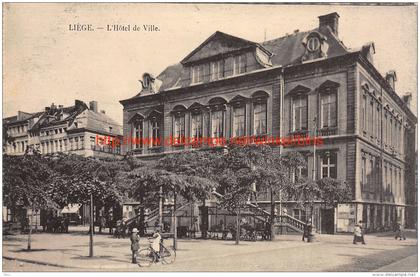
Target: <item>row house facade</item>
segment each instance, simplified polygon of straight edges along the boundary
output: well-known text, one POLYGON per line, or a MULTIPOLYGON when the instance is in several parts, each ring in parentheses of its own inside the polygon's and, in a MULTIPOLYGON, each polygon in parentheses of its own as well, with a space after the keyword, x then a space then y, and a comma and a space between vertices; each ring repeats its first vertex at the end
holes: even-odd
MULTIPOLYGON (((3 150, 6 155, 21 155, 30 154, 36 151, 43 155, 56 153, 73 154, 89 157, 102 158, 121 158, 121 152, 120 145, 114 147, 102 139, 106 137, 118 138, 122 141, 122 126, 105 114, 105 111, 98 111, 98 103, 94 101, 89 102, 89 106, 81 101, 75 99, 75 105, 67 107, 59 106, 53 104, 41 112, 31 113, 27 113, 19 111, 17 116, 8 117, 3 119, 3 130, 5 134, 3 140, 3 150)), ((3 206, 3 222, 14 223, 19 222, 23 217, 32 218, 32 226, 36 228, 40 226, 42 214, 47 214, 47 211, 36 211, 24 208, 15 210, 12 210, 7 207, 3 206), (33 213, 33 217, 29 216, 33 213)), ((84 204, 80 212, 78 207, 72 213, 79 213, 83 216, 83 220, 88 219, 89 210, 89 206, 84 204)))
MULTIPOLYGON (((313 221, 321 233, 350 232, 357 221, 363 221, 367 229, 372 231, 390 228, 397 222, 405 224, 411 209, 416 205, 413 195, 415 181, 414 170, 410 163, 414 159, 416 118, 409 108, 409 96, 400 97, 395 91, 396 71, 390 71, 383 77, 373 65, 375 49, 374 43, 368 43, 359 49, 348 49, 338 37, 339 14, 333 13, 319 17, 319 27, 305 32, 297 31, 290 35, 260 43, 250 41, 219 32, 212 35, 179 63, 168 67, 157 78, 147 73, 143 75, 141 91, 134 97, 120 101, 124 108, 123 121, 123 136, 133 138, 131 143, 123 146, 122 153, 131 153, 140 158, 152 159, 168 153, 197 150, 217 146, 220 141, 214 138, 231 139, 241 137, 276 137, 317 136, 322 138, 324 143, 317 146, 279 146, 279 152, 300 151, 307 160, 307 168, 298 170, 300 174, 317 179, 327 177, 343 180, 351 186, 353 193, 353 201, 340 204, 336 207, 324 207, 320 204, 315 208, 313 221)), ((291 200, 280 204, 289 214, 303 221, 307 220, 307 212, 299 209, 291 200)), ((269 201, 262 196, 259 203, 263 205, 269 201)))
POLYGON ((82 155, 82 156, 103 157, 119 156, 121 153, 120 145, 113 146, 101 140, 105 137, 117 137, 122 140, 122 126, 105 114, 105 111, 98 111, 98 103, 95 101, 91 101, 88 106, 83 101, 76 100, 75 105, 68 107, 58 106, 53 104, 45 109, 43 112, 31 113, 27 113, 19 111, 17 116, 9 117, 3 119, 3 127, 7 135, 7 139, 4 143, 4 150, 7 155, 23 155, 29 151, 36 150, 42 154, 62 153, 82 155))

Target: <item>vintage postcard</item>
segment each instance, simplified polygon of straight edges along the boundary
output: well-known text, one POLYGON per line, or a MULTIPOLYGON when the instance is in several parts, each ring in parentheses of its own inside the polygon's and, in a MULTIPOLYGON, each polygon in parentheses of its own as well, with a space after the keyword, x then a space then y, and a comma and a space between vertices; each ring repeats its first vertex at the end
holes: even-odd
POLYGON ((404 272, 404 277, 418 272, 417 79, 418 3, 316 3, 3 3, 3 109, 2 226, 3 272, 77 271, 168 272, 404 272))

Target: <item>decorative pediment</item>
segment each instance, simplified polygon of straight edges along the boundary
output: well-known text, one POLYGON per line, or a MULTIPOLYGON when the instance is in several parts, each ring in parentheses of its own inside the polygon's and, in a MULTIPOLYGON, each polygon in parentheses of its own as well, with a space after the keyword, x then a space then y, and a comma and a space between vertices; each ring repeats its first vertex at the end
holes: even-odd
POLYGON ((144 115, 138 112, 134 114, 128 121, 128 123, 131 123, 143 120, 145 117, 144 115))
POLYGON ((229 102, 230 103, 239 103, 237 102, 243 103, 247 101, 249 99, 241 95, 236 95, 236 96, 232 98, 229 102))
POLYGON ((183 106, 185 105, 180 104, 178 105, 177 105, 172 109, 171 113, 176 114, 183 113, 187 111, 187 107, 183 106))
POLYGON ((301 85, 298 85, 287 93, 285 94, 287 95, 291 95, 306 94, 310 92, 311 90, 311 89, 301 85))
POLYGON ((233 36, 217 31, 194 50, 181 61, 181 64, 186 65, 184 64, 192 63, 211 57, 242 50, 243 49, 248 49, 257 47, 271 56, 272 54, 267 50, 263 47, 257 43, 233 36))
POLYGON ((204 107, 203 105, 197 102, 195 102, 187 109, 192 110, 202 109, 204 107))
POLYGON ((163 113, 160 111, 156 109, 154 109, 150 110, 147 114, 147 118, 149 119, 153 119, 161 117, 163 113))
POLYGON ((324 92, 334 92, 340 85, 339 83, 331 81, 332 80, 328 80, 324 82, 319 86, 319 91, 324 92))

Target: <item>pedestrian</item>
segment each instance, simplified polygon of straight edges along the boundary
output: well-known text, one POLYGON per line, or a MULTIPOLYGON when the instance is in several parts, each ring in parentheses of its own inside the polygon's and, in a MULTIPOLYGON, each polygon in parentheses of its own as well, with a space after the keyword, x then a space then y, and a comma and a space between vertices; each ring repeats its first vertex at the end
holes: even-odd
POLYGON ((137 263, 137 258, 139 247, 140 235, 139 237, 137 228, 133 228, 132 233, 130 239, 131 243, 132 259, 132 263, 135 264, 137 263))
POLYGON ((359 220, 359 224, 356 224, 354 230, 354 235, 353 244, 357 244, 358 241, 361 241, 364 246, 366 244, 364 240, 363 232, 361 224, 363 223, 360 221, 359 220))
POLYGON ((264 239, 267 240, 271 240, 271 226, 270 221, 267 217, 266 219, 264 229, 264 239))
POLYGON ((99 220, 99 233, 102 233, 102 229, 105 229, 106 225, 106 220, 104 216, 101 216, 99 220))
POLYGON ((311 225, 311 220, 309 219, 306 223, 304 227, 304 233, 303 231, 302 241, 306 242, 305 241, 305 239, 306 237, 309 241, 309 225, 311 225))
POLYGON ((401 241, 402 239, 406 240, 405 233, 404 234, 404 229, 400 223, 397 223, 396 229, 396 233, 395 238, 397 241, 398 237, 401 241))
POLYGON ((69 231, 69 218, 67 215, 64 219, 64 229, 67 234, 69 231))
POLYGON ((311 221, 308 222, 307 231, 307 242, 309 243, 314 241, 315 234, 315 230, 314 226, 311 221))

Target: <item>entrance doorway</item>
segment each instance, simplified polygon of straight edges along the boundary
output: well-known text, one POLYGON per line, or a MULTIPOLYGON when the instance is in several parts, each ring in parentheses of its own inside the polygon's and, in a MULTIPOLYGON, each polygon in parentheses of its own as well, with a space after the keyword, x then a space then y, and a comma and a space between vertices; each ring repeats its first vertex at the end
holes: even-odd
POLYGON ((334 234, 334 209, 330 208, 332 209, 321 209, 321 233, 324 234, 334 234))

